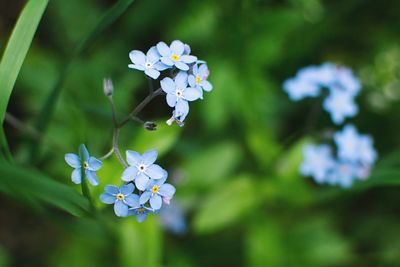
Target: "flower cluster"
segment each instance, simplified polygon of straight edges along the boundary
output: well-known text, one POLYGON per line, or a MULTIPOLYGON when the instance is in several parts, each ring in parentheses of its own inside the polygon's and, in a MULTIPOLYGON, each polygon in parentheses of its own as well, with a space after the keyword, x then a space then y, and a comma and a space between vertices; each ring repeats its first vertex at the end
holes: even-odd
MULTIPOLYGON (((339 185, 345 188, 350 187, 356 179, 361 180, 368 178, 371 169, 377 158, 377 154, 373 146, 373 140, 369 135, 360 135, 354 125, 346 125, 342 130, 335 133, 333 138, 336 148, 334 149, 330 146, 326 144, 318 145, 306 145, 303 150, 304 160, 300 167, 300 173, 304 176, 312 176, 317 183, 322 184, 339 185)), ((336 124, 342 124, 347 117, 354 117, 358 112, 358 108, 354 100, 355 96, 361 91, 361 84, 350 69, 329 63, 325 63, 319 66, 311 66, 301 69, 294 78, 289 79, 284 82, 283 87, 288 94, 291 100, 296 101, 309 97, 317 97, 321 95, 324 88, 328 90, 329 95, 324 99, 323 108, 330 113, 332 121, 336 124)))
POLYGON ((304 149, 304 160, 300 168, 300 173, 305 176, 312 176, 316 182, 320 184, 339 185, 345 188, 350 187, 355 180, 363 180, 368 177, 371 169, 377 158, 377 154, 373 146, 373 139, 368 135, 362 135, 358 133, 356 128, 352 125, 346 125, 343 130, 335 133, 333 138, 336 146, 336 156, 331 146, 325 144, 319 145, 306 145, 304 149))
POLYGON ((284 89, 288 94, 291 100, 298 101, 308 97, 317 97, 321 95, 324 88, 328 89, 328 96, 324 99, 323 108, 330 114, 332 121, 336 124, 342 124, 347 117, 354 117, 358 112, 358 107, 354 101, 361 88, 359 80, 355 77, 350 69, 330 63, 325 63, 319 66, 309 66, 299 70, 296 76, 285 81, 283 85, 284 89))
POLYGON ((203 90, 208 92, 212 90, 212 84, 208 81, 209 71, 205 61, 198 60, 196 56, 190 55, 191 51, 190 47, 180 41, 174 40, 169 47, 165 42, 160 42, 155 46, 151 47, 146 54, 138 50, 134 50, 130 52, 129 56, 132 62, 128 67, 137 70, 142 71, 148 76, 153 79, 158 79, 162 71, 169 70, 167 76, 160 81, 161 90, 166 94, 166 101, 169 106, 173 108, 172 116, 167 122, 170 126, 175 120, 181 127, 185 119, 189 112, 189 106, 188 102, 197 100, 203 98, 203 90))

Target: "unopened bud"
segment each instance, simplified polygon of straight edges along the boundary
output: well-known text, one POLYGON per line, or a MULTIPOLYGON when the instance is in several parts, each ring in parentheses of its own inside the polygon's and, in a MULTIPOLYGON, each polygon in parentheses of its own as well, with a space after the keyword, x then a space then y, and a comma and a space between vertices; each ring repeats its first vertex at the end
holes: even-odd
POLYGON ((166 121, 166 124, 170 126, 171 126, 173 122, 175 122, 179 125, 178 126, 182 127, 184 126, 184 122, 181 121, 174 116, 171 117, 171 118, 166 121))
POLYGON ((143 126, 146 130, 153 131, 157 130, 157 124, 153 122, 148 121, 146 122, 145 122, 143 126))
POLYGON ((106 79, 106 77, 103 81, 103 86, 104 94, 108 97, 112 96, 113 92, 113 87, 112 80, 110 79, 106 79))

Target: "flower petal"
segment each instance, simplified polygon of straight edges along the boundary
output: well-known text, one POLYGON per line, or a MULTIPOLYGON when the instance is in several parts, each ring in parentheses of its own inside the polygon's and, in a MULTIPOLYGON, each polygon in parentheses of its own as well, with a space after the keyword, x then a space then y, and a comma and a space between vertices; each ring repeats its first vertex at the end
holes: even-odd
POLYGON ((97 186, 99 183, 96 173, 94 171, 86 170, 85 174, 86 176, 86 178, 89 182, 91 184, 94 186, 97 186))
POLYGON ((145 171, 148 176, 153 179, 160 179, 164 177, 165 173, 164 169, 162 169, 159 165, 155 164, 151 164, 153 165, 148 166, 145 171))
POLYGON ((131 194, 133 193, 131 192, 133 192, 135 188, 133 184, 131 183, 124 185, 120 187, 120 192, 125 196, 131 194))
POLYGON ((74 169, 74 170, 71 175, 72 182, 76 184, 80 184, 82 181, 81 172, 81 168, 78 168, 74 169))
POLYGON ((173 107, 175 106, 177 102, 177 98, 176 95, 168 93, 166 96, 166 99, 168 106, 173 107))
POLYGON ((168 66, 172 67, 174 64, 174 62, 171 58, 167 57, 162 57, 161 60, 162 63, 168 66))
POLYGON ((154 64, 155 63, 160 60, 160 55, 156 47, 157 46, 154 46, 150 48, 146 54, 147 60, 148 61, 154 64))
POLYGON ((196 79, 194 75, 189 75, 188 79, 188 83, 190 87, 196 87, 196 79))
POLYGON ((106 204, 114 204, 116 200, 116 197, 106 192, 106 193, 101 194, 100 197, 101 202, 105 203, 106 204))
POLYGON ((159 189, 159 193, 161 196, 170 198, 174 195, 176 190, 175 187, 170 184, 165 184, 161 185, 159 189))
POLYGON ((111 185, 106 185, 104 188, 105 192, 106 192, 112 195, 115 195, 119 193, 119 188, 117 186, 111 185))
POLYGON ((141 204, 145 204, 150 198, 152 194, 150 191, 146 191, 142 193, 140 197, 139 202, 141 204))
POLYGON ((147 217, 147 213, 140 213, 136 215, 136 218, 139 223, 143 222, 147 217))
POLYGON ((97 171, 101 168, 102 164, 103 163, 99 160, 93 157, 89 157, 88 164, 89 166, 89 170, 96 171, 97 171))
POLYGON ((158 52, 162 55, 160 56, 166 57, 170 56, 171 52, 170 48, 163 42, 159 42, 156 47, 157 47, 158 52))
POLYGON ((197 58, 196 56, 188 55, 183 55, 181 58, 181 60, 185 63, 190 64, 195 62, 196 60, 197 62, 197 58))
POLYGON ((71 153, 67 153, 64 158, 68 165, 74 168, 80 168, 81 166, 81 161, 78 155, 71 153))
POLYGON ((150 206, 155 210, 157 210, 161 208, 162 204, 162 200, 161 196, 157 195, 153 195, 150 199, 150 206))
POLYGON ((147 151, 142 155, 143 163, 144 164, 147 166, 152 164, 156 161, 158 154, 158 153, 155 149, 151 149, 147 151))
POLYGON ((83 161, 87 161, 89 158, 89 153, 85 145, 83 144, 82 143, 79 147, 80 152, 81 150, 82 155, 80 155, 81 160, 83 161))
POLYGON ((130 58, 133 63, 139 65, 144 65, 146 60, 146 58, 145 54, 141 51, 137 50, 134 50, 130 52, 129 55, 130 58))
POLYGON ((199 70, 198 72, 201 77, 204 78, 208 77, 209 73, 209 72, 208 68, 206 64, 202 64, 201 66, 200 64, 199 70))
POLYGON ((184 71, 188 71, 189 70, 189 66, 186 64, 182 62, 177 61, 177 62, 174 63, 177 68, 184 71))
POLYGON ((182 55, 184 51, 185 48, 183 43, 181 41, 177 40, 176 40, 172 42, 170 48, 172 53, 178 55, 182 55))
POLYGON ((175 94, 176 88, 174 81, 170 78, 169 77, 162 79, 160 82, 161 87, 163 91, 169 94, 175 94))
POLYGON ((150 179, 148 176, 143 173, 140 173, 135 180, 135 184, 138 189, 142 191, 144 191, 146 188, 146 186, 150 179))
POLYGON ((192 101, 199 99, 201 97, 201 93, 197 89, 189 87, 183 91, 183 97, 185 100, 192 101))
POLYGON ((189 106, 187 101, 182 99, 178 99, 177 103, 175 107, 176 112, 177 112, 181 114, 187 114, 189 111, 189 106))
POLYGON ((201 83, 202 88, 206 91, 209 92, 213 89, 213 88, 210 82, 206 80, 203 80, 201 83))
POLYGON ((141 154, 135 151, 129 150, 127 150, 126 153, 126 157, 127 161, 130 166, 137 166, 142 163, 142 158, 141 154))
POLYGON ((176 76, 174 80, 175 82, 176 87, 183 89, 187 87, 188 77, 188 76, 187 72, 181 71, 176 75, 176 76))
POLYGON ((132 207, 136 207, 139 206, 139 196, 136 194, 132 194, 124 198, 125 203, 132 207))
POLYGON ((143 67, 145 66, 133 64, 129 64, 128 67, 134 69, 141 70, 139 71, 143 71, 147 68, 143 67))
POLYGON ((150 69, 147 69, 144 71, 146 75, 152 78, 152 79, 156 79, 160 76, 160 72, 158 70, 149 68, 150 69))
POLYGON ((131 166, 127 168, 123 171, 121 178, 122 180, 127 182, 132 181, 136 179, 138 174, 138 170, 135 166, 131 166))
POLYGON ((114 205, 114 211, 116 215, 120 217, 124 217, 128 215, 128 207, 123 201, 117 200, 114 205))
POLYGON ((162 71, 170 68, 172 67, 165 64, 162 63, 162 62, 158 62, 154 64, 153 67, 154 68, 159 71, 162 71))

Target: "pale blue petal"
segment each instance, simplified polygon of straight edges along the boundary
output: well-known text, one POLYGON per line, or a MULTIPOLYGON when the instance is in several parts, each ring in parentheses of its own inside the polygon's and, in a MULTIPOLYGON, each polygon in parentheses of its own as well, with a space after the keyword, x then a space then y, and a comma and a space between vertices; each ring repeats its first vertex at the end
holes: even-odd
POLYGON ((158 62, 154 64, 153 67, 154 68, 159 71, 162 71, 170 68, 172 67, 165 64, 162 63, 162 62, 158 62))
POLYGON ((162 178, 157 180, 153 180, 155 185, 159 186, 159 187, 164 184, 167 179, 168 175, 167 171, 165 170, 164 169, 164 174, 162 178))
POLYGON ((101 168, 102 164, 103 163, 99 160, 93 157, 89 157, 88 163, 89 167, 89 170, 93 171, 97 171, 101 168))
POLYGON ((197 83, 196 85, 196 79, 194 75, 189 75, 188 80, 189 86, 192 87, 196 87, 197 83))
POLYGON ((147 213, 140 213, 136 215, 136 218, 139 223, 143 222, 147 217, 147 213))
POLYGON ((162 63, 166 65, 171 67, 172 66, 174 65, 174 62, 171 58, 167 57, 162 57, 161 60, 162 63))
POLYGON ((176 89, 174 81, 170 78, 168 77, 161 80, 160 83, 162 90, 168 94, 175 94, 176 89))
POLYGON ((164 184, 160 186, 159 190, 159 194, 164 197, 168 197, 170 198, 174 195, 176 190, 175 187, 169 184, 164 184))
POLYGON ((121 178, 124 181, 128 181, 126 182, 132 181, 136 179, 138 173, 138 169, 134 166, 131 166, 127 168, 123 171, 121 178))
POLYGON ((191 53, 191 49, 189 45, 188 44, 184 44, 184 54, 189 55, 191 53))
POLYGON ((175 61, 175 66, 179 69, 184 71, 188 71, 189 70, 189 66, 186 64, 182 62, 177 61, 176 63, 175 61))
POLYGON ((139 71, 144 71, 146 68, 145 67, 141 65, 129 64, 128 67, 134 69, 141 70, 139 71))
POLYGON ((194 65, 193 66, 192 70, 193 76, 197 76, 199 71, 198 65, 196 64, 194 65))
POLYGON ((197 59, 197 57, 190 55, 183 55, 181 58, 181 60, 185 63, 189 64, 194 63, 197 59))
POLYGON ((112 195, 117 195, 119 192, 119 188, 117 186, 111 185, 107 185, 104 187, 105 191, 106 192, 112 195))
POLYGON ((178 99, 177 103, 175 107, 176 111, 177 112, 181 114, 187 114, 189 111, 189 106, 187 101, 182 99, 178 99))
POLYGON ((159 179, 163 178, 165 174, 164 169, 162 169, 159 165, 155 164, 151 164, 153 165, 148 166, 145 171, 148 176, 153 179, 159 179))
POLYGON ((142 160, 142 158, 141 154, 135 151, 129 150, 127 150, 126 153, 126 157, 127 161, 130 166, 137 166, 141 164, 142 160))
POLYGON ((86 161, 89 159, 89 153, 85 145, 83 144, 82 143, 79 147, 79 149, 82 153, 82 155, 80 156, 82 156, 81 160, 86 161))
POLYGON ((153 195, 152 197, 151 195, 150 202, 150 206, 155 210, 157 210, 161 208, 162 204, 162 200, 161 196, 157 195, 153 195))
POLYGON ((163 42, 159 42, 157 45, 157 49, 160 54, 165 57, 166 57, 170 56, 171 52, 169 47, 163 42))
POLYGON ((126 217, 128 214, 128 206, 122 201, 117 200, 114 205, 114 211, 117 216, 122 217, 126 217))
POLYGON ((201 77, 203 78, 208 77, 209 73, 208 68, 206 64, 202 64, 199 68, 199 72, 198 72, 201 77))
POLYGON ((168 106, 173 107, 176 105, 177 99, 176 95, 168 93, 166 96, 166 99, 168 106))
POLYGON ((72 173, 71 178, 73 183, 78 184, 80 184, 82 181, 81 172, 81 168, 76 168, 72 173))
POLYGON ((213 88, 210 82, 206 80, 203 80, 201 83, 201 85, 205 91, 210 92, 213 88))
POLYGON ((150 191, 146 191, 142 193, 140 197, 139 203, 141 204, 145 204, 150 198, 152 194, 150 191))
POLYGON ((198 90, 194 88, 189 88, 191 87, 187 88, 183 91, 183 97, 185 100, 192 101, 199 99, 201 95, 199 91, 200 90, 198 90))
POLYGON ((151 165, 152 164, 156 161, 158 154, 158 153, 155 149, 151 149, 147 151, 142 155, 143 163, 144 164, 147 166, 151 165))
POLYGON ((105 203, 106 204, 114 204, 116 200, 116 197, 106 192, 106 193, 101 194, 100 197, 101 202, 105 203))
POLYGON ((177 88, 183 89, 187 87, 188 76, 187 72, 181 71, 176 75, 176 76, 174 80, 177 88))
POLYGON ((132 194, 128 196, 124 198, 124 200, 126 204, 132 207, 136 207, 139 206, 139 196, 136 194, 132 194))
POLYGON ((147 61, 148 61, 154 64, 156 62, 160 59, 160 55, 156 47, 157 46, 152 46, 154 47, 151 47, 148 51, 146 55, 147 59, 146 57, 147 61))
POLYGON ((172 53, 178 55, 182 55, 184 51, 185 48, 183 43, 180 41, 176 40, 172 42, 170 48, 172 53))
POLYGON ((67 153, 66 155, 65 153, 65 160, 69 166, 73 167, 74 168, 80 168, 81 166, 81 162, 79 156, 75 154, 71 153, 67 153))
POLYGON ((136 186, 139 190, 144 191, 146 188, 147 183, 148 183, 150 178, 146 175, 144 173, 140 173, 135 180, 135 184, 136 186))
POLYGON ((146 58, 145 54, 141 51, 137 50, 134 50, 129 53, 130 60, 131 58, 132 63, 139 65, 144 65, 146 60, 146 58))
POLYGON ((134 190, 135 188, 133 184, 131 183, 124 185, 120 187, 120 193, 121 193, 125 196, 131 194, 134 190))
POLYGON ((89 182, 91 184, 94 186, 97 186, 99 183, 96 173, 94 171, 86 170, 85 175, 86 173, 86 178, 89 182))
POLYGON ((156 79, 160 76, 160 72, 158 70, 152 69, 147 69, 143 72, 145 72, 145 74, 153 79, 156 79))

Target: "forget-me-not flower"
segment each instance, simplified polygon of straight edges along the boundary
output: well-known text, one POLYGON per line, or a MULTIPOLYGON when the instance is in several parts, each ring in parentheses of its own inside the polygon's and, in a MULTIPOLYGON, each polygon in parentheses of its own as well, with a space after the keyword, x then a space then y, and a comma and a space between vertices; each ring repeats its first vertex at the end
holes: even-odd
POLYGON ((180 71, 176 76, 174 80, 168 77, 163 79, 160 83, 163 91, 167 93, 166 98, 167 104, 171 107, 175 107, 175 111, 182 116, 186 116, 189 111, 189 106, 188 101, 193 101, 199 99, 201 95, 200 91, 195 89, 196 88, 187 87, 188 83, 188 75, 186 72, 180 71))
POLYGON ((160 71, 170 68, 161 62, 160 61, 160 55, 158 52, 157 48, 154 46, 148 50, 146 56, 142 51, 134 50, 129 53, 129 56, 133 64, 129 64, 128 67, 142 71, 148 76, 154 79, 158 78, 160 74, 160 71))
POLYGON ((191 55, 185 54, 190 51, 190 49, 185 51, 185 45, 180 41, 176 40, 171 43, 169 47, 163 42, 159 42, 157 45, 157 49, 161 56, 161 62, 170 67, 175 66, 179 69, 185 71, 189 70, 188 64, 194 63, 197 59, 197 57, 191 55))
POLYGON ((148 213, 154 213, 154 210, 150 208, 143 205, 139 205, 133 208, 130 208, 128 212, 128 216, 135 215, 138 222, 143 222, 147 217, 148 213))
POLYGON ((91 184, 95 186, 99 184, 97 176, 95 172, 99 170, 102 166, 102 162, 94 157, 91 157, 86 147, 82 144, 79 148, 80 152, 80 156, 72 153, 67 153, 65 156, 65 160, 74 170, 71 176, 72 181, 76 184, 80 184, 82 181, 82 167, 84 172, 84 176, 89 182, 91 184))
POLYGON ((155 210, 159 210, 162 206, 163 198, 167 198, 169 200, 168 201, 172 198, 175 193, 175 187, 169 184, 165 183, 166 179, 166 176, 164 179, 156 180, 152 180, 147 184, 146 189, 141 195, 140 198, 140 204, 144 204, 149 201, 150 203, 151 208, 155 210))
POLYGON ((206 64, 201 64, 199 67, 196 63, 193 67, 192 72, 193 73, 188 76, 188 80, 190 87, 198 89, 201 93, 200 99, 201 98, 202 100, 203 96, 203 90, 207 92, 209 92, 212 90, 212 86, 210 82, 207 79, 209 75, 209 71, 206 64))
POLYGON ((327 145, 306 145, 303 151, 304 159, 302 164, 300 168, 300 173, 305 176, 312 176, 317 183, 325 183, 328 172, 332 169, 333 165, 334 167, 335 162, 333 158, 331 148, 327 145))
POLYGON ((153 149, 147 151, 142 155, 137 152, 130 150, 126 151, 126 157, 127 161, 130 166, 124 170, 122 176, 122 180, 129 182, 130 181, 134 181, 136 186, 139 190, 145 190, 147 184, 150 179, 160 179, 166 176, 165 175, 166 171, 158 165, 153 163, 157 160, 158 152, 153 149))
POLYGON ((100 199, 103 203, 108 204, 114 204, 114 211, 116 215, 120 217, 124 217, 128 215, 128 211, 129 207, 137 207, 139 204, 139 196, 133 193, 135 188, 133 184, 129 182, 129 184, 124 185, 119 188, 117 186, 109 185, 105 186, 105 193, 100 195, 100 199))
POLYGON ((306 80, 296 77, 289 79, 284 82, 283 87, 284 91, 288 94, 290 99, 293 101, 297 101, 302 99, 306 97, 315 97, 319 95, 320 93, 320 88, 317 84, 313 83, 311 83, 307 80, 306 80))
POLYGON ((355 104, 353 95, 347 91, 342 90, 335 87, 330 90, 330 94, 324 101, 323 106, 326 111, 330 113, 332 121, 336 124, 340 124, 343 123, 346 117, 354 117, 358 112, 358 106, 355 104))
POLYGON ((347 162, 336 161, 334 166, 333 167, 327 175, 326 180, 327 183, 331 185, 338 185, 344 188, 348 188, 351 187, 354 182, 358 177, 359 171, 359 166, 351 163, 347 162))

